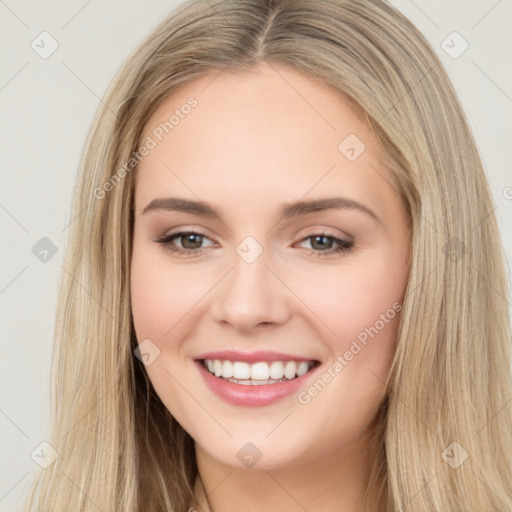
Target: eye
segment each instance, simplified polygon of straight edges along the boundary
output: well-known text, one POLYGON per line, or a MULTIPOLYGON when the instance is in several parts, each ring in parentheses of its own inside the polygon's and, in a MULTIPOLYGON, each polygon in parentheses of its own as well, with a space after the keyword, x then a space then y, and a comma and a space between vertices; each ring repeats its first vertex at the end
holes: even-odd
POLYGON ((195 255, 200 254, 205 247, 201 247, 203 241, 210 239, 203 233, 192 231, 183 231, 173 234, 164 236, 155 240, 155 241, 163 246, 164 250, 177 254, 190 255, 193 253, 195 255), (175 240, 180 241, 181 247, 176 246, 174 243, 175 240))
POLYGON ((343 240, 328 234, 329 233, 316 233, 308 236, 302 239, 301 243, 310 240, 311 250, 310 254, 319 257, 336 253, 344 252, 348 252, 352 250, 354 243, 349 241, 343 240))
MULTIPOLYGON (((201 245, 206 240, 210 240, 204 233, 193 231, 183 231, 172 234, 153 240, 163 246, 164 250, 181 255, 199 255, 206 248, 201 245), (175 244, 176 240, 180 243, 181 247, 175 244)), ((311 240, 311 248, 310 255, 317 257, 322 257, 333 254, 343 252, 349 252, 353 247, 355 243, 332 236, 327 233, 316 233, 303 238, 300 243, 311 240)))

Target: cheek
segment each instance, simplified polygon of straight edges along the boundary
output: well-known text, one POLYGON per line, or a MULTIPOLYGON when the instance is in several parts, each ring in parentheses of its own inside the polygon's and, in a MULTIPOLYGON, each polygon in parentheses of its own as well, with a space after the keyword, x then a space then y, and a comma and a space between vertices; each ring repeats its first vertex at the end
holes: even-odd
POLYGON ((152 256, 151 251, 139 251, 134 247, 131 269, 131 294, 132 310, 135 329, 139 340, 143 337, 154 339, 157 343, 164 338, 178 321, 183 318, 195 303, 200 299, 202 292, 199 281, 187 270, 170 272, 164 258, 152 256))
MULTIPOLYGON (((158 355, 145 369, 157 393, 167 408, 174 413, 186 409, 189 398, 173 377, 183 371, 185 360, 182 342, 176 342, 187 329, 191 329, 194 322, 195 305, 204 293, 198 289, 198 279, 184 271, 170 271, 169 266, 161 255, 155 255, 141 244, 141 248, 134 244, 131 268, 131 303, 134 327, 138 343, 148 338, 159 350, 158 355)), ((184 384, 188 376, 180 375, 180 382, 184 384)))
POLYGON ((397 304, 402 296, 406 279, 404 270, 396 264, 396 259, 381 253, 379 253, 344 264, 328 266, 316 269, 314 273, 301 273, 300 279, 295 279, 294 291, 313 312, 325 327, 326 339, 336 340, 331 343, 336 352, 345 351, 351 340, 359 337, 364 338, 365 329, 369 329, 376 324, 378 330, 389 332, 398 323, 397 304))
POLYGON ((362 420, 369 420, 386 393, 384 384, 396 345, 396 335, 402 307, 401 300, 407 277, 406 267, 396 263, 401 260, 390 252, 376 251, 371 257, 358 259, 357 264, 342 266, 325 274, 316 287, 309 285, 312 309, 319 312, 322 319, 335 334, 330 334, 324 339, 329 340, 332 358, 323 374, 318 376, 326 386, 321 383, 314 389, 305 391, 302 403, 316 402, 313 406, 319 410, 332 404, 339 404, 344 410, 343 415, 349 410, 354 422, 352 425, 357 432, 362 420))
POLYGON ((131 276, 131 291, 132 311, 135 328, 139 342, 142 338, 158 339, 165 331, 165 319, 172 320, 168 316, 168 312, 173 311, 169 304, 172 300, 169 296, 169 291, 173 289, 169 287, 169 283, 162 282, 161 276, 161 272, 147 260, 134 256, 132 263, 131 276))
POLYGON ((298 401, 310 411, 332 410, 333 403, 340 407, 340 412, 333 415, 333 430, 342 415, 355 436, 364 423, 369 420, 385 395, 385 382, 396 345, 396 338, 401 308, 401 298, 406 282, 406 273, 392 254, 376 250, 375 253, 346 264, 319 269, 312 278, 297 280, 297 293, 322 321, 316 323, 324 334, 324 344, 328 347, 329 357, 323 371, 310 389, 303 389, 298 401), (353 419, 347 420, 346 413, 353 419))

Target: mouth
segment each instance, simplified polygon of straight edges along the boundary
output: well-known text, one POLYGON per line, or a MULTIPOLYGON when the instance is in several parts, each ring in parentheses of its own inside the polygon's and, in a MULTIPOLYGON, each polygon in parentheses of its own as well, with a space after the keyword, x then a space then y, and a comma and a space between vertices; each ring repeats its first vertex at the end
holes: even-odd
POLYGON ((247 407, 259 407, 273 404, 285 398, 298 393, 301 388, 308 385, 321 364, 318 360, 303 355, 265 350, 260 350, 253 352, 247 352, 236 350, 222 350, 195 355, 194 361, 205 384, 217 397, 232 405, 247 407))
POLYGON ((226 359, 199 359, 198 362, 212 375, 225 381, 237 384, 253 386, 270 385, 274 384, 285 383, 299 378, 306 374, 321 363, 317 360, 283 361, 278 360, 270 361, 258 361, 254 363, 250 363, 245 361, 234 361, 226 359))
POLYGON ((301 355, 262 350, 250 353, 241 351, 225 350, 200 354, 195 356, 194 361, 205 384, 216 396, 228 404, 243 407, 259 407, 272 405, 286 398, 298 393, 301 388, 308 385, 321 364, 318 360, 301 355))

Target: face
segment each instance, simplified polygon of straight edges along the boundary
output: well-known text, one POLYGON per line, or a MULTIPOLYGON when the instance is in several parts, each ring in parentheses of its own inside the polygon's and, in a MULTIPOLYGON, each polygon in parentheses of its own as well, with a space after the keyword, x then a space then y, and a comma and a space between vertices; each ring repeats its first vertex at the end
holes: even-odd
POLYGON ((349 447, 376 413, 385 396, 384 384, 395 346, 401 304, 407 280, 409 248, 407 215, 380 158, 382 149, 376 136, 338 92, 287 67, 262 65, 253 71, 235 74, 213 72, 191 82, 163 102, 146 125, 142 140, 155 142, 137 168, 131 288, 132 310, 136 333, 151 382, 168 410, 211 458, 231 466, 248 468, 256 459, 259 468, 276 468, 324 457, 349 447))

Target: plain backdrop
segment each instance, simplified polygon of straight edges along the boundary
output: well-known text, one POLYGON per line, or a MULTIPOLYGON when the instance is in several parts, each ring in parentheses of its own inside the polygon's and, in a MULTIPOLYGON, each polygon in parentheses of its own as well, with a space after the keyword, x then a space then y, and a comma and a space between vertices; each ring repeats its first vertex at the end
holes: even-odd
MULTIPOLYGON (((19 511, 36 465, 30 454, 47 437, 50 401, 50 361, 58 284, 70 215, 71 198, 79 160, 92 117, 109 82, 128 54, 163 17, 181 1, 29 1, 0 0, 0 46, 1 50, 0 85, 1 132, 0 165, 1 176, 0 211, 2 246, 0 253, 0 295, 2 356, 0 362, 0 441, 2 462, 0 472, 0 511, 19 511), (59 46, 50 57, 42 58, 34 48, 42 32, 48 32, 46 50, 54 39, 59 46), (42 258, 39 247, 49 251, 42 258)), ((512 68, 510 64, 512 5, 511 0, 415 0, 392 0, 394 4, 414 23, 433 45, 452 79, 474 131, 491 187, 508 262, 512 255, 512 171, 512 68), (458 57, 454 58, 467 44, 468 48, 458 57)))

